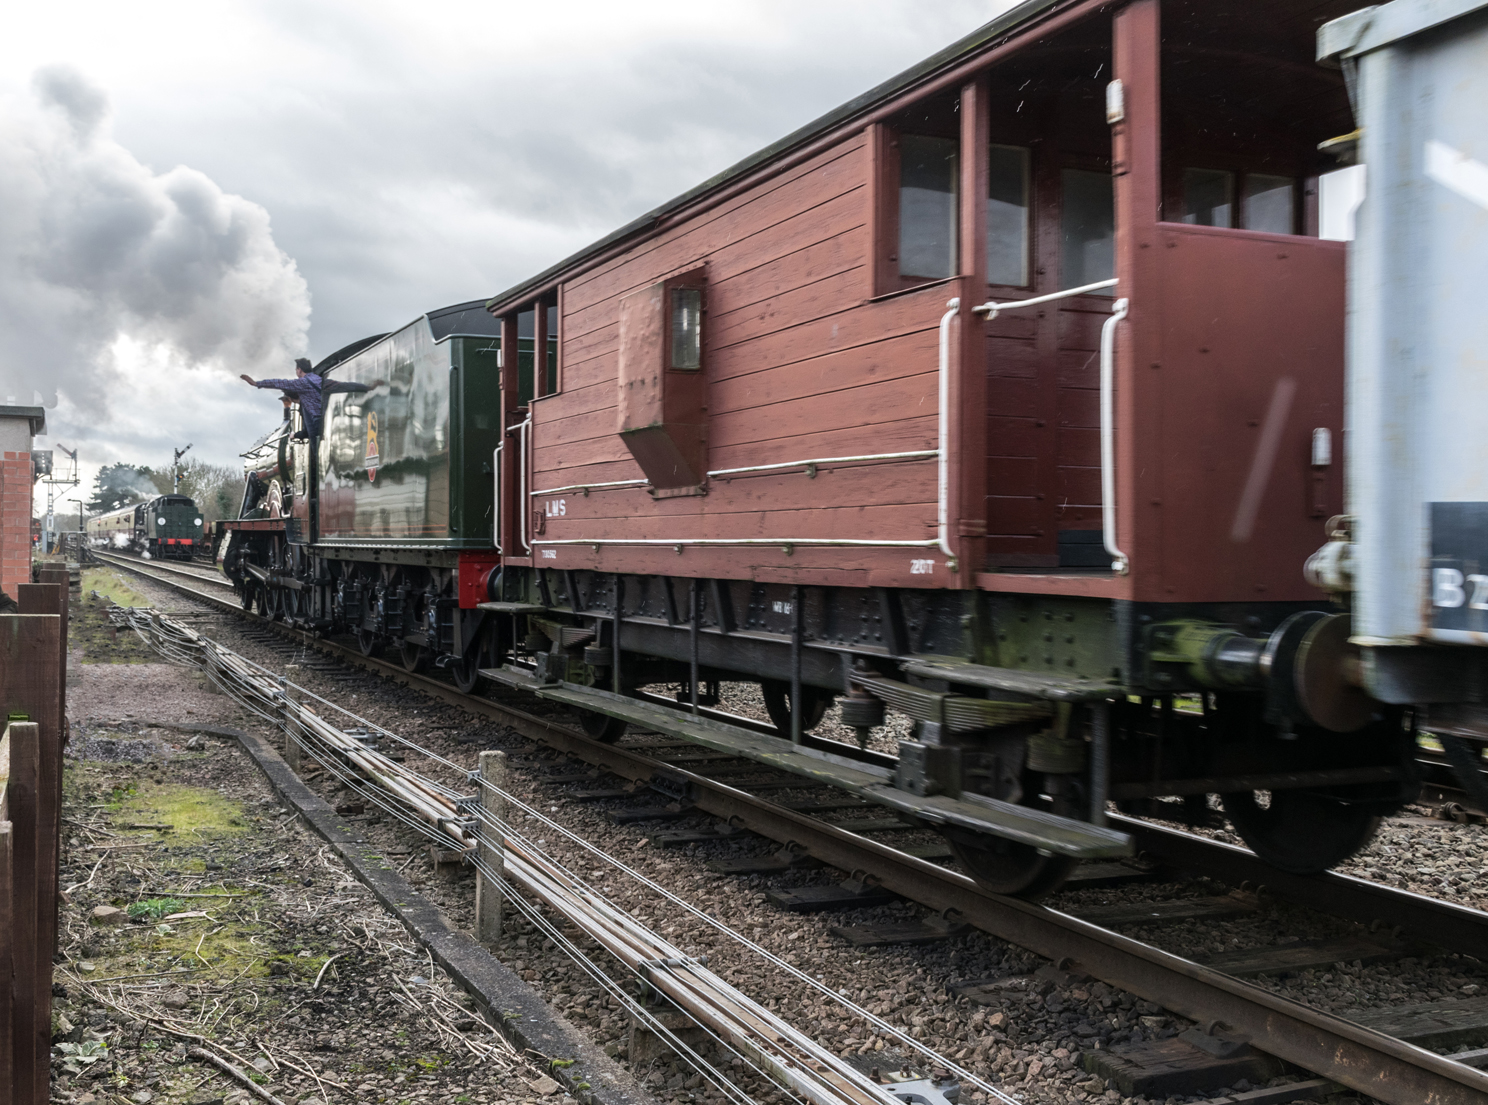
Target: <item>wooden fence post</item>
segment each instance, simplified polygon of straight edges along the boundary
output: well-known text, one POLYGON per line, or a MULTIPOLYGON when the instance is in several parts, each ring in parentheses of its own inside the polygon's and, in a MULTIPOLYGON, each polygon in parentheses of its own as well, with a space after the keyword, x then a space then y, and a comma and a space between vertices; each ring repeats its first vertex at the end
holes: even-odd
MULTIPOLYGON (((504 836, 503 831, 491 823, 481 823, 478 829, 476 895, 476 937, 478 942, 493 948, 499 944, 502 936, 503 910, 499 886, 483 872, 484 867, 498 874, 503 874, 504 836)), ((480 803, 482 809, 493 821, 504 822, 506 818, 506 802, 492 787, 504 789, 506 785, 506 754, 501 751, 486 750, 479 753, 480 803)))
POLYGON ((59 804, 61 780, 60 618, 55 614, 0 615, 0 719, 9 720, 11 771, 5 796, 12 826, 13 932, 12 962, 13 1098, 17 1105, 46 1105, 49 1099, 52 962, 56 944, 59 804))
POLYGON ((292 771, 299 775, 302 761, 302 747, 300 727, 295 719, 295 704, 299 702, 295 688, 289 685, 286 677, 280 677, 278 682, 285 701, 282 713, 285 734, 284 753, 284 761, 292 771))
MULTIPOLYGON (((18 1105, 31 1105, 38 1100, 38 1082, 44 1095, 48 1066, 38 1064, 36 1041, 43 1030, 35 990, 36 971, 42 960, 38 934, 39 896, 37 791, 40 754, 39 725, 14 722, 8 726, 11 772, 7 787, 7 809, 13 828, 13 934, 11 1003, 13 1090, 12 1100, 18 1105)), ((45 1051, 40 1058, 46 1064, 49 1058, 45 1051)), ((49 1015, 44 1030, 49 1037, 49 1015)))
MULTIPOLYGON (((66 707, 66 684, 67 680, 70 614, 70 572, 64 567, 49 566, 41 568, 40 583, 56 585, 55 610, 38 611, 34 613, 55 613, 60 617, 59 640, 59 713, 62 741, 64 748, 70 735, 66 707)), ((34 612, 26 610, 22 604, 21 613, 34 612)))
MULTIPOLYGON (((56 615, 58 619, 55 681, 57 700, 54 726, 47 726, 45 717, 24 709, 41 726, 41 772, 38 796, 41 815, 50 819, 51 831, 38 838, 46 843, 47 854, 38 856, 41 900, 52 904, 39 917, 38 938, 45 956, 46 986, 50 996, 51 967, 57 948, 60 866, 61 813, 63 784, 62 750, 67 738, 66 704, 67 638, 69 595, 68 575, 65 569, 46 567, 41 569, 41 583, 18 585, 18 604, 22 615, 56 615)), ((8 710, 16 713, 16 707, 9 705, 8 710)))
MULTIPOLYGON (((0 979, 5 982, 3 998, 0 1002, 0 1102, 9 1105, 15 1100, 14 1031, 12 997, 13 988, 14 918, 13 828, 10 820, 0 820, 0 979)), ((0 811, 0 814, 8 815, 8 811, 0 811)))

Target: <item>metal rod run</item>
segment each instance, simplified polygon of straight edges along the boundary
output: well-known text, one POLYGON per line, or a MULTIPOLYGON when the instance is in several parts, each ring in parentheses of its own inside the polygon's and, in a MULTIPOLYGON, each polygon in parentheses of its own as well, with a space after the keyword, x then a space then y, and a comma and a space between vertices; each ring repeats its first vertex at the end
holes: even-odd
MULTIPOLYGON (((1488 1094, 1488 1075, 1433 1053, 1303 1005, 1060 913, 983 891, 966 878, 673 765, 595 740, 525 711, 459 692, 453 687, 286 627, 274 627, 289 637, 483 716, 498 720, 524 736, 577 755, 632 780, 647 781, 663 768, 670 779, 684 778, 691 784, 698 809, 723 819, 738 817, 740 826, 781 842, 794 840, 813 857, 845 870, 871 869, 886 887, 936 910, 957 909, 971 925, 1053 960, 1069 957, 1093 975, 1196 1021, 1219 1019, 1269 1053, 1393 1105, 1478 1103, 1488 1094)), ((160 581, 220 608, 233 609, 230 601, 166 580, 160 581)))
MULTIPOLYGON (((693 784, 697 808, 779 841, 795 840, 812 856, 842 870, 871 869, 882 886, 939 911, 954 909, 975 927, 1056 961, 1069 957, 1090 974, 1197 1021, 1223 1020, 1235 1033, 1275 1056, 1395 1105, 1417 1105, 1421 1100, 1456 1105, 1482 1101, 1488 1089, 1488 1076, 1445 1058, 1074 918, 1030 903, 990 894, 963 877, 699 776, 683 771, 693 784)), ((611 769, 634 778, 650 778, 645 758, 607 746, 600 754, 611 769)), ((590 750, 565 741, 559 745, 589 758, 590 750)), ((516 725, 517 730, 536 737, 536 731, 516 725)), ((666 771, 675 777, 680 769, 666 764, 666 771)))
MULTIPOLYGON (((721 1041, 754 1060, 758 1068, 815 1105, 897 1105, 894 1093, 706 969, 706 958, 692 958, 608 900, 511 827, 503 808, 483 828, 479 823, 487 790, 503 803, 514 799, 502 787, 496 766, 504 760, 502 752, 482 752, 481 796, 451 798, 442 785, 374 750, 325 719, 307 704, 300 688, 221 647, 184 626, 154 612, 130 610, 118 620, 160 642, 173 655, 204 669, 222 689, 241 702, 270 704, 289 729, 290 741, 302 739, 333 774, 368 781, 379 806, 389 802, 428 825, 421 831, 439 843, 453 843, 462 853, 483 853, 480 872, 496 884, 511 880, 554 908, 721 1041), (456 816, 464 809, 477 815, 469 820, 456 816)), ((624 592, 617 589, 617 611, 624 592)))

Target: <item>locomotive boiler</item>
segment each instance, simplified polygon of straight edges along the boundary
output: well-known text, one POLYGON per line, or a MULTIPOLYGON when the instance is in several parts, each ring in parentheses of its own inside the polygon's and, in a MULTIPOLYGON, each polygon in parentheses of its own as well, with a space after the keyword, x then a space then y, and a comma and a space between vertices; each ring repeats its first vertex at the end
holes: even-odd
POLYGON ((1077 860, 1131 852, 1109 809, 1204 824, 1223 816, 1263 859, 1290 872, 1321 871, 1353 853, 1414 790, 1414 712, 1359 685, 1351 618, 1301 571, 1343 509, 1345 243, 1319 237, 1318 187, 1356 123, 1344 71, 1314 61, 1315 33, 1351 3, 1030 0, 953 46, 488 302, 437 311, 324 367, 363 389, 330 396, 318 447, 294 440, 295 420, 259 443, 224 562, 247 602, 321 632, 354 632, 365 651, 395 647, 408 667, 442 666, 467 688, 486 678, 571 706, 599 740, 639 725, 854 792, 944 834, 967 873, 998 892, 1035 895, 1059 884, 1077 860), (757 684, 770 725, 725 711, 720 686, 757 684), (892 713, 912 723, 892 754, 869 747, 892 713), (858 740, 818 735, 828 714, 858 740))

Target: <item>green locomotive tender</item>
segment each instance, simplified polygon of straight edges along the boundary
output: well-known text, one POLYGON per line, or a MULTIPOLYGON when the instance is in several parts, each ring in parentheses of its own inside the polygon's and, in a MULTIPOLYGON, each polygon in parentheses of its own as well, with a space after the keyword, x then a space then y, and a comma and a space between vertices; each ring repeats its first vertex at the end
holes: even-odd
MULTIPOLYGON (((327 383, 323 430, 313 450, 298 409, 286 407, 285 420, 247 451, 245 490, 239 519, 217 524, 217 553, 247 608, 317 628, 354 631, 368 655, 394 647, 412 671, 465 652, 455 646, 472 640, 484 615, 456 593, 459 579, 482 577, 494 566, 492 527, 500 354, 498 328, 479 301, 430 312, 396 332, 367 339, 337 352, 314 368, 327 383)), ((456 669, 467 686, 476 679, 472 661, 456 669)))

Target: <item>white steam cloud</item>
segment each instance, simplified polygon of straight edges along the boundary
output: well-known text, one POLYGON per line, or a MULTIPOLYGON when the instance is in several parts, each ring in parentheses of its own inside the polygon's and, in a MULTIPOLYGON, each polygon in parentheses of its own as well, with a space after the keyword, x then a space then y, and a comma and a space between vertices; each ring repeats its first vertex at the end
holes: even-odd
POLYGON ((310 312, 309 291, 294 262, 274 242, 268 214, 259 204, 225 192, 204 174, 181 165, 160 174, 140 162, 110 135, 108 97, 75 71, 61 66, 36 71, 30 97, 0 101, 0 402, 32 403, 35 392, 51 407, 62 393, 75 413, 96 418, 108 411, 111 390, 130 387, 112 353, 120 339, 161 352, 160 361, 191 366, 220 366, 234 373, 283 375, 291 357, 304 353, 310 312))

